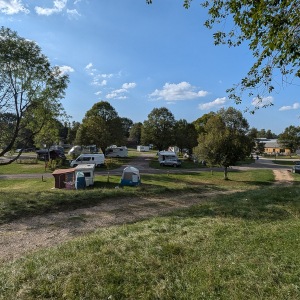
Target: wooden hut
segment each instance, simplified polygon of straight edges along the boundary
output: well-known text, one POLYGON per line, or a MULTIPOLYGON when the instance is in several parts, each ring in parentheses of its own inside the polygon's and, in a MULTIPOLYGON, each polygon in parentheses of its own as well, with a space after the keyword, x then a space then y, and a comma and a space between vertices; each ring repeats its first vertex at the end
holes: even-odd
POLYGON ((75 188, 74 184, 75 182, 75 168, 70 168, 68 169, 59 169, 55 170, 52 174, 54 176, 55 180, 55 188, 59 188, 60 189, 64 188, 71 189, 75 188))

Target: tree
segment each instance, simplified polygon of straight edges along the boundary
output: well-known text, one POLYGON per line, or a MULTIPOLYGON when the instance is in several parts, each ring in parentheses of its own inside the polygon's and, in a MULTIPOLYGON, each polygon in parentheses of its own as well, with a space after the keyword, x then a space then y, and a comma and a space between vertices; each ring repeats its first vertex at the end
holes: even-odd
POLYGON ((61 137, 60 134, 60 130, 61 124, 58 120, 54 119, 50 121, 49 121, 34 137, 35 145, 40 148, 45 148, 49 150, 51 146, 59 143, 61 137))
POLYGON ((144 121, 143 125, 142 136, 142 144, 148 144, 152 143, 159 151, 167 148, 174 143, 174 133, 175 119, 172 113, 166 108, 162 107, 163 108, 154 108, 148 116, 148 120, 144 121))
POLYGON ((199 118, 193 122, 194 125, 199 135, 200 134, 204 132, 204 127, 210 117, 215 116, 215 112, 211 112, 203 115, 199 118))
POLYGON ((176 121, 174 129, 175 133, 175 145, 179 147, 181 153, 183 151, 183 147, 189 149, 189 152, 192 153, 192 149, 196 146, 197 146, 197 141, 198 135, 197 130, 196 130, 194 125, 189 123, 185 120, 183 119, 178 120, 180 121, 176 121))
POLYGON ((224 167, 224 179, 228 179, 228 167, 236 164, 236 162, 243 159, 251 153, 251 147, 252 139, 247 136, 247 134, 249 127, 248 122, 243 117, 241 112, 231 107, 226 110, 222 108, 216 115, 209 118, 204 128, 205 132, 200 135, 198 141, 198 146, 196 147, 194 152, 199 159, 203 159, 207 161, 210 166, 217 165, 224 167))
MULTIPOLYGON (((215 45, 225 44, 231 47, 235 47, 247 42, 249 50, 252 52, 255 61, 245 77, 241 79, 240 83, 236 85, 232 88, 228 89, 229 98, 233 99, 238 103, 242 102, 242 92, 248 90, 251 97, 256 96, 258 100, 256 109, 261 103, 262 97, 272 92, 275 88, 274 83, 278 82, 278 75, 282 75, 282 82, 287 83, 291 77, 300 77, 300 38, 299 40, 300 29, 299 22, 300 6, 298 1, 257 1, 235 0, 216 0, 212 1, 202 1, 201 6, 208 10, 208 18, 204 24, 208 29, 217 28, 221 28, 213 33, 214 41, 215 45), (232 27, 227 30, 228 24, 232 24, 232 27)), ((183 5, 188 9, 192 0, 184 0, 183 5)), ((147 3, 152 3, 152 0, 146 0, 147 3)))
POLYGON ((133 124, 133 121, 131 119, 125 117, 121 118, 122 127, 124 136, 124 137, 128 138, 130 133, 130 130, 133 124))
MULTIPOLYGON (((0 115, 7 114, 14 115, 15 120, 10 123, 10 129, 9 137, 5 143, 1 144, 0 156, 15 148, 17 141, 24 148, 49 120, 64 115, 64 110, 59 100, 63 97, 68 81, 68 76, 61 73, 58 67, 51 67, 47 57, 43 55, 39 46, 34 42, 18 36, 17 33, 7 28, 1 27, 0 34, 0 115)), ((6 131, 8 127, 0 127, 0 136, 8 136, 6 131)), ((4 164, 10 163, 18 158, 17 157, 4 164)))
POLYGON ((300 146, 300 127, 292 126, 288 126, 290 127, 285 128, 284 132, 280 134, 278 140, 279 144, 280 144, 291 151, 293 154, 300 146))
POLYGON ((73 144, 75 141, 78 128, 79 130, 80 124, 81 123, 74 121, 73 122, 68 124, 68 128, 67 143, 69 144, 73 144))
POLYGON ((141 143, 141 137, 143 124, 140 122, 136 123, 134 123, 130 129, 130 133, 129 137, 136 142, 137 145, 141 143))
POLYGON ((84 145, 88 145, 95 144, 99 148, 101 148, 102 152, 105 153, 105 149, 112 144, 122 144, 124 141, 124 133, 122 129, 122 124, 121 119, 118 115, 114 108, 111 106, 109 102, 101 101, 93 105, 94 106, 88 111, 87 111, 81 125, 77 131, 76 140, 78 144, 84 145))

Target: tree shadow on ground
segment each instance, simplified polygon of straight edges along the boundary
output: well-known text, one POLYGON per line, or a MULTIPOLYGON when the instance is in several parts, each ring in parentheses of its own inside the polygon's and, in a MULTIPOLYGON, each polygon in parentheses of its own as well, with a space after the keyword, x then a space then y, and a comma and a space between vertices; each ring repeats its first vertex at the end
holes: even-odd
POLYGON ((290 187, 278 187, 266 188, 235 193, 228 195, 217 196, 213 199, 209 199, 201 204, 192 207, 185 210, 175 212, 173 215, 179 217, 188 217, 201 218, 205 217, 224 218, 237 218, 246 220, 261 221, 277 221, 292 218, 299 218, 300 214, 300 192, 298 184, 290 187))

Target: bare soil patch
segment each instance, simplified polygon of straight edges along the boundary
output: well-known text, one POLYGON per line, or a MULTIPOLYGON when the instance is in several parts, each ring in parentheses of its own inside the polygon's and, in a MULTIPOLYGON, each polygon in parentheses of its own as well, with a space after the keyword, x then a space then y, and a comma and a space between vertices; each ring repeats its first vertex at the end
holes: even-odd
POLYGON ((294 179, 290 171, 289 170, 277 169, 275 170, 273 170, 273 171, 275 178, 275 184, 292 184, 294 179))
MULTIPOLYGON (((88 208, 83 208, 65 212, 52 213, 46 215, 20 219, 0 226, 0 262, 14 260, 26 254, 40 249, 54 246, 85 234, 93 232, 99 228, 128 223, 130 223, 152 217, 162 215, 176 209, 189 207, 217 194, 222 194, 222 192, 211 192, 213 193, 193 194, 179 195, 175 197, 149 198, 113 199, 108 199, 96 206, 88 208)), ((224 194, 231 192, 223 192, 224 194)))

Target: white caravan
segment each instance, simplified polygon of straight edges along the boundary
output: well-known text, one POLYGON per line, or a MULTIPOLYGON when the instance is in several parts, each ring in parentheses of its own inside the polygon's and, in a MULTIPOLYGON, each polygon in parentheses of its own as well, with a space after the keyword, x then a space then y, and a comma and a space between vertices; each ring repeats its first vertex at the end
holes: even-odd
POLYGON ((76 167, 77 165, 84 164, 93 164, 97 167, 99 167, 104 164, 105 158, 104 159, 104 154, 82 154, 78 156, 77 159, 71 161, 70 166, 72 167, 76 167))
POLYGON ((110 147, 105 150, 105 156, 108 157, 127 157, 128 155, 128 150, 126 146, 121 146, 123 147, 110 147))
POLYGON ((95 169, 95 164, 79 164, 75 169, 76 172, 82 172, 84 174, 86 185, 87 187, 93 185, 94 185, 95 169))
POLYGON ((149 146, 145 146, 139 145, 137 147, 137 151, 142 152, 148 152, 149 150, 149 146))

